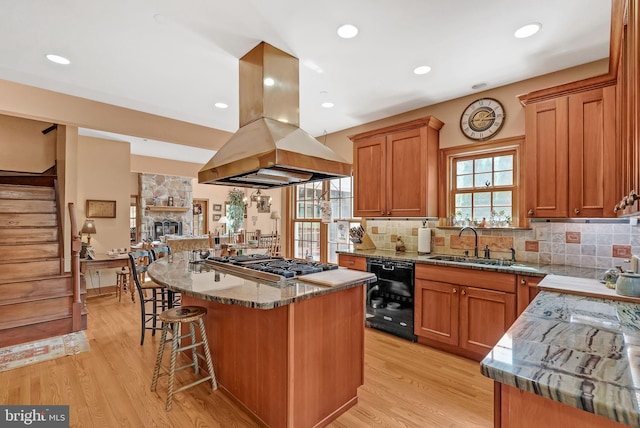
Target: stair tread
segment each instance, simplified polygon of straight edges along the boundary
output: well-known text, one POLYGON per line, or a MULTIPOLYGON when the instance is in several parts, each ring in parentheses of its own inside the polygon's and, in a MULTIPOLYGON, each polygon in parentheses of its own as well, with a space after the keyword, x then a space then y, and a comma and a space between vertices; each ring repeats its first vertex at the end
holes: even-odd
MULTIPOLYGON (((45 280, 60 278, 66 278, 71 277, 71 273, 67 273, 60 275, 46 275, 37 277, 19 278, 15 278, 4 280, 0 280, 0 285, 8 284, 25 282, 29 282, 45 280)), ((58 259, 53 259, 56 260, 58 259)))
POLYGON ((14 298, 1 300, 0 301, 0 307, 5 306, 23 303, 34 302, 48 300, 54 298, 69 297, 73 297, 73 291, 64 293, 48 294, 38 295, 40 296, 14 298))
POLYGON ((0 322, 0 331, 7 329, 48 322, 63 319, 67 319, 72 318, 72 313, 62 315, 54 315, 33 317, 27 318, 23 318, 19 320, 14 320, 6 322, 0 322))

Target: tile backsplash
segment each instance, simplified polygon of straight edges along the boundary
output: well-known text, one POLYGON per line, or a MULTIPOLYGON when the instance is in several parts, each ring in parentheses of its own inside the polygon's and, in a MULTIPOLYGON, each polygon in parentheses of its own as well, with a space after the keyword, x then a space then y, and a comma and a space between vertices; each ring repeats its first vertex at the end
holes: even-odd
MULTIPOLYGON (((624 269, 629 267, 624 261, 632 254, 640 254, 640 226, 627 224, 581 223, 542 223, 532 223, 532 228, 527 230, 477 228, 479 252, 482 256, 482 250, 487 244, 491 252, 491 258, 510 258, 512 246, 516 251, 516 259, 523 262, 545 264, 559 264, 584 267, 609 268, 621 265, 624 269)), ((367 231, 378 249, 395 251, 396 237, 402 237, 407 252, 417 252, 418 237, 417 229, 423 226, 421 220, 367 220, 367 231)), ((470 232, 463 233, 462 237, 458 237, 460 228, 438 228, 435 222, 428 222, 427 226, 432 229, 432 253, 449 254, 463 254, 466 249, 473 253, 474 237, 470 232)))

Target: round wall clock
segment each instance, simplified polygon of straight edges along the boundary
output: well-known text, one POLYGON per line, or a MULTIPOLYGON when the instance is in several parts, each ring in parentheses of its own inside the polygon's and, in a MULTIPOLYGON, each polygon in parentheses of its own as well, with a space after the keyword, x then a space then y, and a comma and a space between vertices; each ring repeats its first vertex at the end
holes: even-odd
POLYGON ((504 123, 505 117, 505 112, 501 103, 493 98, 481 98, 471 103, 464 111, 461 116, 460 123, 461 130, 465 136, 473 140, 480 141, 486 140, 494 136, 500 130, 504 123))

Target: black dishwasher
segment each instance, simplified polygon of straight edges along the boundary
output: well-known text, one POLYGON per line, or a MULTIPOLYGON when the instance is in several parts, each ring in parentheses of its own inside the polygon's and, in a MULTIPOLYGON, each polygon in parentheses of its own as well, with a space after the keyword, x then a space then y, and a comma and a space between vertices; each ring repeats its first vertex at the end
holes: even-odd
POLYGON ((394 260, 379 258, 367 258, 367 271, 373 273, 377 276, 377 281, 367 285, 366 302, 366 317, 365 324, 369 327, 378 329, 415 342, 417 338, 414 333, 414 262, 394 260))

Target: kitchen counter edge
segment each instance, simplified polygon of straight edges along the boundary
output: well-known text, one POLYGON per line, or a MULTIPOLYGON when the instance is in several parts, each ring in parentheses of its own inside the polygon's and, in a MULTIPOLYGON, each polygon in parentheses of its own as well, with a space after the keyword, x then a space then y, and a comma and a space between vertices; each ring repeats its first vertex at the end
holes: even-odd
POLYGON ((234 272, 224 270, 224 268, 217 269, 202 263, 199 272, 192 271, 193 264, 187 263, 179 253, 172 256, 172 261, 165 257, 154 262, 149 266, 148 273, 151 279, 172 291, 196 298, 220 303, 265 310, 272 309, 319 296, 337 292, 371 282, 376 281, 376 276, 372 274, 370 278, 357 280, 334 286, 325 286, 304 281, 303 277, 287 279, 277 283, 270 283, 242 275, 238 275, 234 272), (237 297, 230 297, 228 289, 220 291, 212 290, 204 292, 187 288, 187 283, 191 285, 194 275, 200 280, 210 277, 213 282, 216 271, 240 278, 245 282, 237 287, 243 288, 237 297), (250 293, 265 286, 271 292, 279 290, 281 294, 280 297, 267 301, 260 301, 256 298, 247 297, 250 293))
POLYGON ((376 257, 395 260, 400 260, 413 261, 417 263, 452 267, 485 271, 510 273, 513 274, 543 277, 550 274, 564 276, 594 279, 601 279, 605 269, 601 269, 563 265, 552 265, 554 264, 543 265, 520 262, 515 266, 483 265, 479 264, 439 260, 434 260, 433 257, 449 254, 430 253, 428 254, 420 254, 416 252, 399 252, 375 249, 373 250, 336 251, 340 254, 362 257, 376 257))

